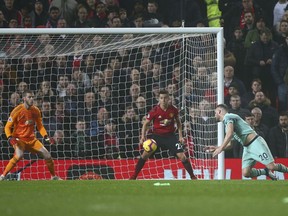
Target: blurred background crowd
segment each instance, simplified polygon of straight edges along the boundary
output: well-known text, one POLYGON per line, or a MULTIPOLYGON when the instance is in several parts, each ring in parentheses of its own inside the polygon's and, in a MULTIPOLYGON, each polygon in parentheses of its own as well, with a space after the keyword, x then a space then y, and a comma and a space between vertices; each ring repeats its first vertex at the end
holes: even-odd
MULTIPOLYGON (((81 55, 74 51, 82 50, 81 38, 68 39, 72 44, 74 55, 66 56, 61 55, 51 58, 51 53, 61 46, 56 46, 64 35, 52 38, 48 35, 41 35, 34 40, 33 49, 43 49, 42 54, 32 58, 28 51, 30 44, 20 35, 1 37, 0 61, 1 118, 0 127, 3 128, 10 112, 19 102, 22 92, 28 88, 36 92, 36 104, 42 111, 44 124, 49 132, 61 145, 51 146, 54 157, 130 158, 139 156, 139 130, 146 113, 157 103, 157 94, 160 88, 167 88, 171 94, 171 103, 177 105, 184 93, 185 100, 196 101, 189 103, 189 121, 183 122, 187 141, 195 151, 197 144, 195 132, 200 129, 198 124, 212 126, 207 132, 216 131, 211 114, 213 99, 202 92, 203 97, 195 99, 199 93, 193 95, 194 78, 189 82, 185 82, 185 92, 178 92, 181 69, 176 45, 165 47, 142 47, 135 53, 129 52, 129 57, 122 53, 116 53, 111 56, 81 55), (125 65, 128 58, 134 65, 125 65), (14 57, 22 55, 20 59, 14 57)), ((0 0, 0 28, 99 28, 192 27, 224 27, 224 87, 225 103, 230 107, 230 111, 239 114, 260 134, 267 140, 274 157, 288 157, 288 96, 288 0, 131 0, 0 0)), ((211 84, 216 71, 209 69, 205 62, 205 56, 195 55, 192 59, 195 74, 210 77, 211 84)), ((5 142, 6 138, 1 129, 1 159, 8 159, 12 151, 5 142)), ((236 147, 226 154, 226 157, 241 157, 241 145, 235 145, 236 147)), ((92 35, 89 46, 99 46, 103 39, 98 35, 92 35)), ((207 157, 190 150, 191 157, 207 157)), ((134 37, 127 34, 124 39, 134 37)), ((201 130, 208 129, 204 126, 201 130)))

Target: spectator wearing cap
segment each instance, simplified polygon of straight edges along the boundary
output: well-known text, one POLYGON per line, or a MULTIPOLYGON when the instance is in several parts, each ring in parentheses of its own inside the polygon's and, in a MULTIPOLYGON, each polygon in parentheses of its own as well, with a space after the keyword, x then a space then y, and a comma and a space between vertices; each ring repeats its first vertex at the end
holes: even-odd
POLYGON ((45 26, 47 22, 48 18, 48 13, 45 11, 43 3, 41 0, 36 0, 34 3, 34 8, 29 14, 32 20, 32 27, 34 28, 38 26, 45 26))

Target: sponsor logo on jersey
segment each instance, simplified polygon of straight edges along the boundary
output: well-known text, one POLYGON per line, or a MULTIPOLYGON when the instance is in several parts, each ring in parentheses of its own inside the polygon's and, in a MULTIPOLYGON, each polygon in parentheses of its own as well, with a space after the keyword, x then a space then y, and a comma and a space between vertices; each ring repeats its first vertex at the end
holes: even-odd
POLYGON ((25 125, 32 125, 33 124, 33 120, 27 120, 26 122, 25 120, 25 125))

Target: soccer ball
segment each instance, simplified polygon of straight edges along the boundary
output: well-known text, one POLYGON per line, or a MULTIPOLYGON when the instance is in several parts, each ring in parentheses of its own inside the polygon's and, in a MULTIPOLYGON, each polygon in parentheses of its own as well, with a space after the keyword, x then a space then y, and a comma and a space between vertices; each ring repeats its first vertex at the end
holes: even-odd
POLYGON ((151 139, 146 139, 148 140, 144 141, 143 145, 143 149, 147 152, 149 153, 150 152, 154 152, 157 148, 157 144, 155 140, 151 139))

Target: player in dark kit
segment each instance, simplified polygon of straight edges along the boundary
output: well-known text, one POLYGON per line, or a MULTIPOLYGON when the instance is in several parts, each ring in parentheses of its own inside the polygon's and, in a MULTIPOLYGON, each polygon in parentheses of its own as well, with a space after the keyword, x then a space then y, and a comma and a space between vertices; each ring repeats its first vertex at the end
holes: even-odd
MULTIPOLYGON (((148 114, 142 128, 141 134, 140 145, 146 140, 146 133, 150 122, 153 121, 152 134, 150 138, 154 139, 157 143, 157 147, 164 149, 169 149, 170 153, 177 156, 181 160, 183 165, 189 174, 192 179, 197 179, 193 172, 193 170, 189 160, 186 157, 181 143, 183 143, 182 128, 181 122, 180 122, 178 109, 174 106, 169 104, 170 99, 169 94, 166 90, 161 90, 159 94, 159 104, 152 108, 152 109, 148 114), (177 125, 178 132, 180 137, 178 139, 175 133, 175 122, 177 125)), ((136 165, 134 174, 130 178, 131 180, 135 180, 141 170, 144 166, 146 161, 154 152, 148 152, 144 151, 140 157, 136 165)))

